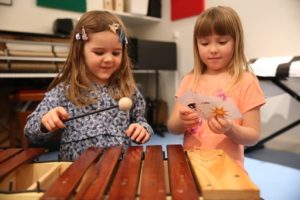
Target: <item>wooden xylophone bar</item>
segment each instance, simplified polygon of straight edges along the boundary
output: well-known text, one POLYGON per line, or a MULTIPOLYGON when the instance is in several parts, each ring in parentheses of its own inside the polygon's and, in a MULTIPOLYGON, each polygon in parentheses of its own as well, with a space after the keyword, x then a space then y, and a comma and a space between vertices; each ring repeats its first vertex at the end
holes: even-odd
POLYGON ((6 175, 10 172, 17 168, 20 165, 27 162, 31 162, 35 157, 43 153, 44 151, 44 149, 40 148, 36 148, 34 149, 29 149, 25 151, 23 151, 20 149, 10 149, 3 151, 0 152, 0 164, 1 162, 0 169, 0 180, 6 175), (13 156, 16 155, 18 156, 13 156))
MULTIPOLYGON (((232 161, 228 157, 223 151, 201 152, 185 152, 181 145, 167 145, 167 159, 164 159, 162 147, 158 145, 153 146, 147 146, 144 154, 142 146, 133 146, 128 148, 123 155, 121 147, 113 147, 104 149, 98 148, 89 148, 76 160, 56 179, 49 185, 37 199, 107 199, 111 200, 130 199, 152 200, 167 199, 186 199, 190 200, 197 199, 203 199, 207 200, 212 199, 235 199, 244 200, 259 199, 259 190, 251 181, 247 175, 232 161), (221 170, 215 171, 218 165, 221 170), (220 175, 220 171, 225 173, 224 175, 220 175), (199 158, 199 154, 203 159, 199 158)), ((10 156, 0 164, 0 181, 14 169, 41 153, 41 149, 30 149, 19 152, 8 149, 0 152, 1 156, 6 151, 14 152, 14 156, 10 156), (21 160, 8 170, 6 162, 13 165, 11 160, 16 160, 23 155, 33 154, 21 162, 21 160)))

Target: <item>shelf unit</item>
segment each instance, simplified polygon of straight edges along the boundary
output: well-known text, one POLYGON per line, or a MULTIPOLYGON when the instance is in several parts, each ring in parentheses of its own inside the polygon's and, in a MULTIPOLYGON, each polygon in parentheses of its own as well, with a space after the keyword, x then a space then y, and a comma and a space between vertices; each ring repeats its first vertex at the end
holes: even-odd
POLYGON ((63 55, 67 55, 69 38, 61 35, 55 35, 35 33, 4 31, 0 31, 0 53, 1 51, 0 60, 0 78, 43 78, 48 77, 50 78, 55 77, 59 69, 59 66, 62 66, 66 59, 66 57, 58 56, 59 54, 62 55, 62 51, 56 52, 58 48, 62 47, 66 49, 63 55), (41 67, 39 71, 38 67, 43 65, 46 68, 41 67), (35 68, 30 66, 37 66, 35 68), (28 46, 28 50, 25 48, 28 46), (27 51, 33 49, 33 51, 27 51), (20 66, 23 68, 20 70, 20 66))
MULTIPOLYGON (((66 59, 65 57, 45 57, 23 56, 13 56, 3 55, 5 56, 0 56, 0 62, 4 60, 7 65, 9 65, 9 63, 14 61, 18 61, 45 62, 56 63, 54 62, 63 63, 67 60, 66 59)), ((11 71, 7 70, 9 71, 0 71, 0 78, 51 78, 56 77, 58 73, 44 72, 21 72, 11 71)), ((55 45, 56 46, 65 46, 69 45, 67 43, 47 42, 36 41, 16 40, 6 39, 0 38, 0 43, 11 42, 21 44, 28 44, 33 45, 31 44, 44 45, 51 45, 53 50, 55 45)), ((155 70, 137 69, 132 71, 137 74, 142 73, 152 73, 152 74, 156 73, 155 70)), ((4 54, 8 54, 6 49, 4 54)), ((2 64, 4 63, 3 61, 2 64)))
MULTIPOLYGON (((2 69, 4 64, 6 60, 8 70, 10 62, 22 62, 20 61, 29 62, 54 62, 63 63, 66 58, 60 57, 53 56, 49 57, 35 56, 10 56, 7 50, 3 49, 5 43, 13 43, 17 44, 30 45, 44 45, 52 47, 52 52, 54 52, 54 46, 68 46, 68 38, 64 36, 60 35, 56 35, 35 33, 27 33, 7 31, 0 31, 0 51, 2 50, 2 54, 0 53, 0 61, 2 64, 2 69)), ((147 25, 161 22, 161 18, 154 17, 134 14, 123 12, 109 11, 120 17, 128 27, 147 25)), ((33 73, 25 72, 16 72, 7 70, 9 71, 0 71, 0 78, 34 78, 55 77, 57 73, 39 72, 31 72, 33 73)), ((144 70, 135 70, 135 73, 154 73, 147 70, 147 72, 144 72, 144 70)))

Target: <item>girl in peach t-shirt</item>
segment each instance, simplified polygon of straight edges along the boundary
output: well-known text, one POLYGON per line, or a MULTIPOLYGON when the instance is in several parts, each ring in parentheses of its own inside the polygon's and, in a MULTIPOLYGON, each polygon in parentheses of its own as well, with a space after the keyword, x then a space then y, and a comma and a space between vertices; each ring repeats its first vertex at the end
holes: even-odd
POLYGON ((264 96, 256 77, 251 71, 250 67, 247 62, 244 52, 244 42, 242 25, 238 15, 232 8, 220 6, 207 9, 197 19, 194 29, 194 69, 184 77, 176 93, 176 97, 181 96, 185 91, 190 91, 208 96, 218 96, 222 98, 230 97, 236 105, 241 113, 242 117, 240 119, 230 120, 224 117, 215 116, 207 120, 199 119, 199 115, 192 109, 177 102, 168 121, 168 128, 170 132, 177 134, 184 133, 184 149, 222 149, 234 160, 242 167, 244 158, 244 145, 253 145, 259 140, 260 134, 260 108, 265 102, 264 96), (196 132, 192 131, 193 127, 197 127, 196 132))

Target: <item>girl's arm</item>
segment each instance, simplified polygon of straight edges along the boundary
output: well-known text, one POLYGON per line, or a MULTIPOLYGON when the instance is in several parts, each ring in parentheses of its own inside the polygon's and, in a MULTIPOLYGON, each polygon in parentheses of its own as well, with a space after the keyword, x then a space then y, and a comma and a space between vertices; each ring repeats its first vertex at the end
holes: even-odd
POLYGON ((257 107, 243 114, 243 121, 241 125, 237 124, 232 121, 227 120, 223 118, 215 118, 208 120, 208 124, 211 129, 216 133, 224 133, 234 141, 237 143, 248 146, 254 145, 258 142, 260 135, 260 109, 261 108, 257 107))
POLYGON ((154 133, 153 129, 152 128, 147 121, 145 117, 145 113, 146 105, 145 101, 142 95, 139 91, 136 91, 132 98, 133 102, 133 106, 130 112, 130 125, 126 131, 127 136, 131 137, 132 140, 139 142, 144 143, 150 139, 150 138, 154 133))
POLYGON ((27 117, 27 121, 25 126, 24 128, 24 132, 25 134, 32 143, 34 143, 39 144, 47 141, 53 134, 53 133, 43 130, 42 122, 41 120, 43 115, 47 113, 49 109, 47 105, 48 105, 49 102, 46 96, 31 114, 27 117))
POLYGON ((42 117, 52 109, 56 107, 60 104, 59 101, 59 96, 61 96, 61 92, 59 88, 56 88, 51 91, 46 93, 44 98, 39 104, 33 112, 28 116, 26 124, 24 128, 25 135, 28 137, 31 142, 36 143, 42 143, 48 140, 54 135, 55 135, 54 132, 51 132, 47 130, 44 129, 42 125, 42 117))
POLYGON ((179 134, 184 133, 185 129, 185 128, 182 123, 179 116, 179 106, 181 106, 177 103, 176 103, 172 111, 167 123, 167 127, 169 131, 170 132, 175 134, 179 134))

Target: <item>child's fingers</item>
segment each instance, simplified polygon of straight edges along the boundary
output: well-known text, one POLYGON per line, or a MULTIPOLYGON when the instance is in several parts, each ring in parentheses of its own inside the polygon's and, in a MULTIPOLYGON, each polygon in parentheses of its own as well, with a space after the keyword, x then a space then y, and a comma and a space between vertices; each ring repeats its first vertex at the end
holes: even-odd
POLYGON ((62 107, 58 107, 51 110, 46 114, 42 117, 41 121, 43 126, 49 131, 54 131, 60 128, 64 128, 65 126, 63 120, 68 118, 68 114, 64 108, 62 107))
POLYGON ((225 132, 226 132, 232 128, 232 123, 233 123, 232 121, 227 119, 223 117, 216 117, 216 119, 222 128, 222 131, 225 132))
POLYGON ((190 108, 186 108, 188 109, 186 110, 181 113, 180 114, 180 119, 182 120, 184 127, 189 128, 195 126, 199 123, 199 116, 197 112, 190 109, 190 108))
POLYGON ((134 133, 135 127, 135 125, 134 127, 131 123, 128 128, 125 132, 125 133, 128 137, 132 137, 130 136, 134 133))
POLYGON ((185 106, 181 106, 179 109, 179 113, 182 115, 189 115, 191 113, 196 112, 190 108, 185 106))
POLYGON ((211 130, 216 133, 224 133, 230 129, 231 129, 232 124, 230 123, 232 122, 222 117, 214 117, 208 120, 208 125, 211 130))
POLYGON ((52 119, 52 123, 54 123, 55 127, 60 128, 64 128, 65 126, 64 122, 62 120, 59 116, 55 115, 53 115, 51 121, 52 119))
POLYGON ((69 116, 67 111, 62 107, 57 107, 56 110, 57 114, 62 121, 66 120, 66 118, 67 120, 69 116))
POLYGON ((51 131, 52 127, 54 127, 54 123, 50 122, 53 120, 50 121, 50 119, 51 111, 49 112, 42 117, 41 122, 43 126, 44 127, 48 130, 46 131, 51 131))
POLYGON ((141 142, 143 144, 147 142, 150 138, 150 134, 147 132, 145 132, 145 134, 141 142))
POLYGON ((214 122, 214 118, 212 118, 207 121, 208 126, 213 132, 217 133, 217 129, 215 127, 214 122))
POLYGON ((135 141, 136 141, 136 140, 141 133, 141 130, 139 129, 135 129, 135 131, 133 133, 130 138, 135 141))
POLYGON ((228 123, 226 119, 225 118, 216 116, 214 119, 215 119, 218 124, 220 124, 221 127, 226 126, 227 122, 228 123))
POLYGON ((180 111, 180 118, 186 126, 187 125, 191 125, 197 123, 199 119, 199 117, 198 113, 194 111, 189 108, 184 108, 184 109, 180 111))
POLYGON ((61 121, 57 116, 54 115, 49 117, 43 122, 43 124, 48 131, 54 131, 58 129, 59 128, 64 128, 64 124, 61 121))
POLYGON ((63 128, 65 127, 64 120, 68 118, 68 114, 64 108, 62 107, 58 107, 54 109, 55 113, 54 115, 51 115, 51 119, 53 123, 54 123, 56 128, 63 128))
POLYGON ((141 143, 146 143, 144 142, 148 141, 149 137, 150 137, 147 131, 143 128, 142 128, 141 132, 140 132, 135 140, 136 142, 141 143))
POLYGON ((44 125, 41 127, 45 127, 43 129, 44 132, 46 128, 47 131, 52 131, 53 128, 51 127, 54 127, 54 124, 49 123, 48 120, 46 121, 42 121, 42 125, 44 125))
POLYGON ((139 127, 135 124, 130 124, 129 128, 126 130, 126 135, 132 139, 133 140, 135 140, 137 138, 141 131, 141 128, 139 127))
POLYGON ((126 133, 127 136, 131 138, 131 140, 135 141, 139 143, 144 143, 149 140, 150 136, 146 130, 141 126, 137 124, 131 124, 128 129, 127 129, 125 133, 126 133))

